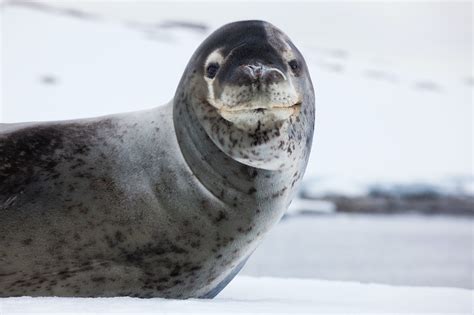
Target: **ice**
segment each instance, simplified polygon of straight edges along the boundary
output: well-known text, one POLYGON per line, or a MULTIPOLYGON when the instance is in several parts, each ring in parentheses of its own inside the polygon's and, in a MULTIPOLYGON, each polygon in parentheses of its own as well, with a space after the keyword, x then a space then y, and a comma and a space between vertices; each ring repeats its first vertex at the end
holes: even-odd
POLYGON ((316 280, 261 278, 239 276, 214 300, 179 300, 122 298, 37 298, 25 297, 0 299, 0 311, 1 315, 18 314, 91 314, 162 314, 191 313, 195 314, 264 313, 274 314, 317 313, 427 313, 459 313, 468 314, 472 313, 472 291, 452 288, 418 288, 389 286, 385 285, 316 280))

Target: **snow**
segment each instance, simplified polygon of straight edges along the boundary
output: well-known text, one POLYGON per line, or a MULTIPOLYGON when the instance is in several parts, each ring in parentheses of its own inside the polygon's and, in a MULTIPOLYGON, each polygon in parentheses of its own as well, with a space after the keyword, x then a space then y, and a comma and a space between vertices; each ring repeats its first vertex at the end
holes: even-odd
POLYGON ((46 313, 51 314, 81 314, 94 313, 141 314, 184 313, 203 314, 216 313, 220 314, 237 313, 284 313, 288 314, 303 313, 436 313, 459 313, 468 314, 472 313, 472 291, 452 288, 416 288, 331 281, 269 278, 258 278, 243 276, 238 276, 215 300, 177 300, 122 298, 35 298, 25 297, 4 299, 0 300, 0 311, 1 315, 46 313))

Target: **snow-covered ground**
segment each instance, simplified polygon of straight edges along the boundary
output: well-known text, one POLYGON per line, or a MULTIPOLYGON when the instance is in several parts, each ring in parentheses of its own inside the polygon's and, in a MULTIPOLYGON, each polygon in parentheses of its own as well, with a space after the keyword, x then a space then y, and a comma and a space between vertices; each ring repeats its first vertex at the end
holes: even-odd
POLYGON ((214 300, 174 300, 123 298, 102 299, 68 298, 18 298, 0 299, 0 311, 1 315, 18 314, 88 314, 92 313, 105 314, 156 314, 185 313, 202 314, 215 313, 219 314, 244 313, 293 314, 297 313, 316 314, 334 313, 353 314, 359 313, 394 314, 406 313, 410 314, 421 313, 440 314, 445 313, 472 314, 472 291, 449 288, 422 288, 398 287, 374 284, 364 284, 317 280, 304 280, 265 278, 239 276, 214 300))

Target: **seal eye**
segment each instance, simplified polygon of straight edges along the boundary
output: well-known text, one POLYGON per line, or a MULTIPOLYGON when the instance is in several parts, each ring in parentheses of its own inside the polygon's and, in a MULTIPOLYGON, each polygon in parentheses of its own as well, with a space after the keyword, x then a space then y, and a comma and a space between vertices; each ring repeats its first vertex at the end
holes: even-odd
POLYGON ((292 60, 288 62, 289 65, 293 72, 298 72, 299 70, 299 65, 297 61, 296 60, 292 60))
POLYGON ((206 71, 206 73, 207 77, 211 78, 211 79, 215 77, 219 68, 220 67, 218 63, 211 63, 207 66, 206 71))

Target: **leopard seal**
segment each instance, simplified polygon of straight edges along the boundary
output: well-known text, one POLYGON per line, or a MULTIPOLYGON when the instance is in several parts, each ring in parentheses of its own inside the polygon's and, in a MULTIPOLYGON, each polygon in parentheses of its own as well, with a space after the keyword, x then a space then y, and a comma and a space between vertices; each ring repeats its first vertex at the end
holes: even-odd
POLYGON ((240 21, 223 26, 210 35, 195 52, 185 70, 173 100, 169 104, 148 110, 80 120, 2 125, 0 135, 0 296, 57 296, 102 297, 118 296, 179 298, 213 298, 235 276, 270 228, 278 222, 288 207, 305 170, 312 143, 314 123, 314 93, 308 70, 301 53, 284 33, 269 23, 261 21, 240 21))

